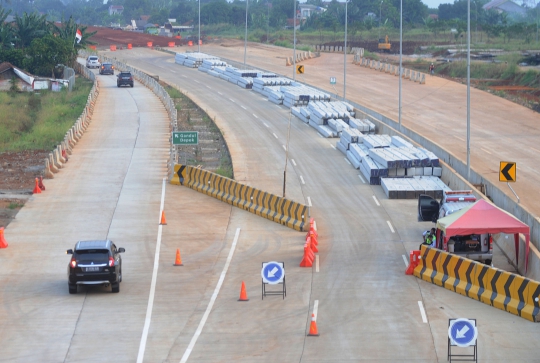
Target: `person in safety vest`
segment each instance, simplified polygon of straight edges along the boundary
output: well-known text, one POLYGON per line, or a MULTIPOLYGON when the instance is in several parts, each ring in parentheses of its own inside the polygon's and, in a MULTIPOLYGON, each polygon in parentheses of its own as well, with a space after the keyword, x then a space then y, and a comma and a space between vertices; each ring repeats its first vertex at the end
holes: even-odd
POLYGON ((436 247, 436 230, 437 229, 433 228, 429 231, 427 231, 423 232, 424 242, 419 246, 423 245, 426 245, 430 247, 436 247))

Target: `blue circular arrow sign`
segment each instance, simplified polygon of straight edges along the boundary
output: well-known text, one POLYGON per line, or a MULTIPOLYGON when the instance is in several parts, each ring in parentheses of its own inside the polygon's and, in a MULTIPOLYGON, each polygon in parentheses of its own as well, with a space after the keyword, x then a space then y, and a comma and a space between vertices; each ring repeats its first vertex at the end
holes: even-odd
POLYGON ((285 271, 282 263, 273 261, 264 263, 261 271, 261 275, 264 283, 273 284, 277 284, 282 282, 285 275, 285 271))
POLYGON ((478 331, 475 322, 468 319, 461 318, 459 319, 451 320, 448 332, 452 344, 460 347, 467 347, 475 344, 477 339, 478 331))

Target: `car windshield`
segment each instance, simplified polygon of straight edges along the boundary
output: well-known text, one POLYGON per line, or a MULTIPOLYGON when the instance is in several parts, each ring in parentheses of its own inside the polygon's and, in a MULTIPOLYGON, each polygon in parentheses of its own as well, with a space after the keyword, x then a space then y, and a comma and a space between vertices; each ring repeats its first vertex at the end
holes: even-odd
POLYGON ((98 59, 97 57, 89 57, 89 61, 90 60, 94 61, 98 59))
POLYGON ((108 261, 109 253, 107 249, 86 249, 84 250, 77 250, 76 252, 79 258, 80 263, 90 262, 99 263, 105 263, 108 261))

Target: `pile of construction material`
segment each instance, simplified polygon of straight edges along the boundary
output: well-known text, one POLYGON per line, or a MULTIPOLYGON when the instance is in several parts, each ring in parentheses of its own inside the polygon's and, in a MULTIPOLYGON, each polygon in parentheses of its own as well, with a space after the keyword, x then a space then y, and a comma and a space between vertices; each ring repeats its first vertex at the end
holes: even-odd
POLYGON ((350 129, 341 133, 341 139, 336 143, 336 148, 345 154, 347 158, 355 168, 360 170, 363 176, 368 180, 371 185, 377 185, 381 184, 381 178, 390 177, 405 177, 428 176, 440 177, 443 171, 439 165, 439 160, 436 155, 426 149, 414 147, 413 145, 398 136, 380 135, 365 135, 361 136, 355 135, 350 129))
POLYGON ((253 80, 257 78, 268 74, 255 70, 241 70, 228 65, 224 67, 222 66, 215 66, 211 73, 210 70, 208 73, 223 79, 229 82, 237 85, 243 88, 250 89, 253 87, 253 80))
POLYGON ((197 68, 202 65, 204 60, 219 60, 219 58, 214 56, 203 53, 193 52, 195 53, 176 53, 175 58, 175 63, 191 68, 197 68))
POLYGON ((217 59, 204 59, 198 69, 200 71, 208 73, 209 71, 213 71, 216 67, 223 68, 227 67, 227 63, 221 60, 217 59))
POLYGON ((306 107, 291 107, 291 113, 314 128, 323 136, 328 138, 333 137, 340 137, 343 130, 350 129, 354 129, 355 136, 364 133, 375 133, 375 124, 368 120, 364 120, 356 119, 354 109, 350 104, 340 101, 327 102, 319 101, 310 101, 306 107))
POLYGON ((412 176, 414 177, 394 178, 381 178, 381 185, 385 193, 389 199, 417 199, 421 194, 428 195, 434 198, 439 199, 443 197, 443 192, 451 190, 439 177, 433 176, 412 176))
POLYGON ((284 86, 280 87, 280 91, 282 92, 283 96, 283 105, 290 108, 292 107, 303 106, 307 105, 312 101, 330 101, 330 95, 323 92, 296 82, 292 82, 290 86, 284 86))

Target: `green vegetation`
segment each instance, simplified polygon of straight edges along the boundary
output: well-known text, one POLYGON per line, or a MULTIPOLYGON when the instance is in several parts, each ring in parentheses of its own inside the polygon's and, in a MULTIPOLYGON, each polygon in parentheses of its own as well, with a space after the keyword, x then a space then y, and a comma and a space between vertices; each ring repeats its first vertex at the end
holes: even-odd
POLYGON ((0 152, 13 151, 52 149, 64 138, 65 134, 82 112, 85 106, 93 82, 81 77, 77 77, 75 85, 71 93, 64 89, 60 92, 41 91, 40 94, 11 92, 0 92, 0 142, 0 152))
POLYGON ((19 209, 23 207, 25 205, 20 203, 11 202, 8 206, 8 209, 12 210, 17 209, 19 209))

